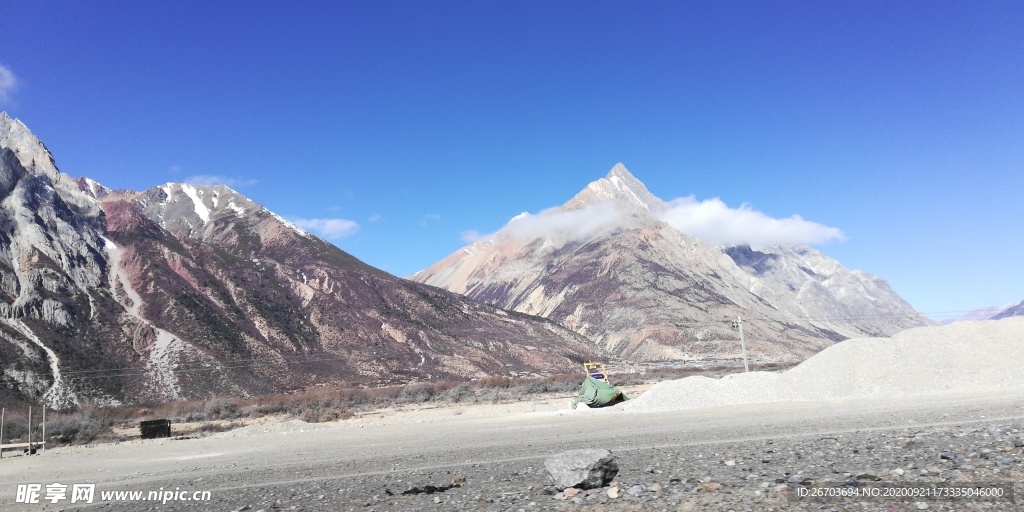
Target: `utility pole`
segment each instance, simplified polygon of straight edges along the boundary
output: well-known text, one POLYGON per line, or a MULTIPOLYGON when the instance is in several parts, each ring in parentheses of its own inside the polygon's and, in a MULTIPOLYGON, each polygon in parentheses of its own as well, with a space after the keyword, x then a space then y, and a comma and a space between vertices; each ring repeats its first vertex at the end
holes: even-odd
POLYGON ((741 344, 744 363, 745 372, 750 372, 749 367, 747 353, 744 336, 742 324, 742 319, 738 314, 736 324, 737 328, 738 327, 741 344))

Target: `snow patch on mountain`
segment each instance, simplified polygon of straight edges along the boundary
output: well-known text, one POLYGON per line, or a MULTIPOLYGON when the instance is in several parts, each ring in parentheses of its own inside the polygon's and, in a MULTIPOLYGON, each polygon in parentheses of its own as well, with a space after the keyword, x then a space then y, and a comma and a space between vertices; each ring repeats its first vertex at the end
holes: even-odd
POLYGON ((309 238, 312 236, 311 234, 290 221, 268 210, 264 210, 270 215, 278 221, 301 236, 309 238))
POLYGON ((43 396, 43 402, 52 409, 63 409, 79 404, 79 399, 64 379, 60 366, 60 361, 55 351, 42 342, 28 326, 18 319, 8 318, 1 318, 2 322, 16 330, 45 352, 53 378, 53 383, 43 396))
POLYGON ((188 184, 181 184, 182 191, 193 201, 195 213, 202 219, 204 223, 209 222, 210 218, 210 210, 202 201, 195 188, 188 184))
POLYGON ((143 303, 140 295, 131 283, 126 271, 121 264, 121 251, 112 240, 104 238, 110 267, 110 288, 115 299, 125 305, 125 311, 131 316, 154 330, 156 337, 147 361, 147 369, 152 377, 150 383, 152 395, 163 399, 174 400, 182 397, 175 370, 185 345, 179 338, 167 331, 157 327, 140 313, 143 303), (124 291, 128 304, 118 294, 118 283, 124 291))
POLYGON ((245 209, 239 206, 232 200, 228 203, 227 207, 235 213, 237 217, 241 218, 245 217, 246 213, 247 213, 245 209))

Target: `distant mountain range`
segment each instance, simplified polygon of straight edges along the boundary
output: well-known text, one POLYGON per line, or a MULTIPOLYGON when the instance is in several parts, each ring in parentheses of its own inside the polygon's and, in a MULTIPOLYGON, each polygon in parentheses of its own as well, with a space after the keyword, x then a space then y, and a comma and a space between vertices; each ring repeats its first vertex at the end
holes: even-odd
POLYGON ((0 123, 0 400, 40 400, 59 408, 82 402, 125 403, 280 392, 328 382, 362 385, 397 384, 429 379, 466 379, 494 375, 572 372, 580 360, 620 356, 638 361, 731 358, 739 354, 736 319, 740 317, 754 361, 798 361, 848 336, 887 336, 905 328, 930 324, 877 277, 848 269, 809 247, 780 245, 761 247, 716 245, 678 231, 664 218, 669 208, 620 164, 559 208, 515 218, 509 224, 406 280, 375 269, 227 187, 169 183, 143 191, 112 190, 88 178, 73 179, 59 171, 49 150, 22 123, 2 113, 0 123))
POLYGON ((0 399, 41 400, 60 408, 87 400, 99 403, 137 403, 154 400, 273 393, 328 382, 373 385, 429 379, 467 379, 497 374, 574 371, 579 360, 606 355, 583 336, 546 319, 489 306, 454 293, 394 277, 369 266, 327 242, 304 231, 227 187, 170 183, 143 191, 111 190, 88 178, 72 179, 58 170, 47 148, 20 122, 2 113, 0 123, 0 399))
POLYGON ((933 324, 893 292, 882 278, 847 268, 810 247, 777 245, 762 247, 716 245, 682 232, 667 222, 670 206, 655 196, 620 163, 603 178, 591 183, 564 205, 535 216, 521 214, 496 233, 484 237, 409 278, 415 281, 441 287, 496 306, 548 318, 588 337, 619 356, 641 360, 686 359, 738 356, 741 350, 734 320, 741 316, 751 355, 761 361, 797 361, 835 342, 852 337, 891 335, 903 329, 933 324))
POLYGON ((1015 316, 1024 316, 1024 300, 1020 303, 1002 306, 994 306, 983 308, 969 312, 959 317, 945 320, 941 323, 947 324, 959 321, 995 320, 1015 316))

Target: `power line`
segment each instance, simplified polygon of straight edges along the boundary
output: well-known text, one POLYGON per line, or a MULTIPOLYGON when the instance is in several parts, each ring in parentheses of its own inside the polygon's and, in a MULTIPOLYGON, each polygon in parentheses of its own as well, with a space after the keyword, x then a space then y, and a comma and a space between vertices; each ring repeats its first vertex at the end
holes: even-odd
MULTIPOLYGON (((174 375, 243 369, 247 368, 268 367, 278 364, 291 365, 299 365, 319 363, 349 361, 348 357, 323 354, 306 354, 286 355, 276 354, 275 357, 263 360, 248 358, 233 359, 224 361, 198 362, 181 364, 173 368, 174 375)), ((920 318, 899 313, 890 314, 869 314, 851 315, 847 314, 804 316, 785 316, 775 317, 766 315, 744 318, 743 321, 749 323, 780 322, 825 322, 833 320, 916 320, 920 318)), ((126 366, 126 367, 83 370, 62 371, 61 375, 69 381, 82 381, 107 378, 143 377, 153 371, 149 366, 142 367, 126 366)), ((671 324, 680 328, 719 328, 731 325, 736 321, 729 316, 719 319, 685 319, 672 321, 671 324)), ((945 314, 962 313, 957 311, 933 312, 945 314)))

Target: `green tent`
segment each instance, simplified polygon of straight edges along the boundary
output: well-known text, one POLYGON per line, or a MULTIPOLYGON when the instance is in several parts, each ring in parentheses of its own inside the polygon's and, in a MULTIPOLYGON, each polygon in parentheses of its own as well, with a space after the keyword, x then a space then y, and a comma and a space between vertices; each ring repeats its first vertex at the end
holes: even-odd
POLYGON ((623 393, 614 386, 602 380, 597 379, 588 376, 582 386, 578 396, 573 401, 572 408, 575 409, 578 403, 583 403, 591 408, 602 407, 612 405, 628 399, 623 393))

